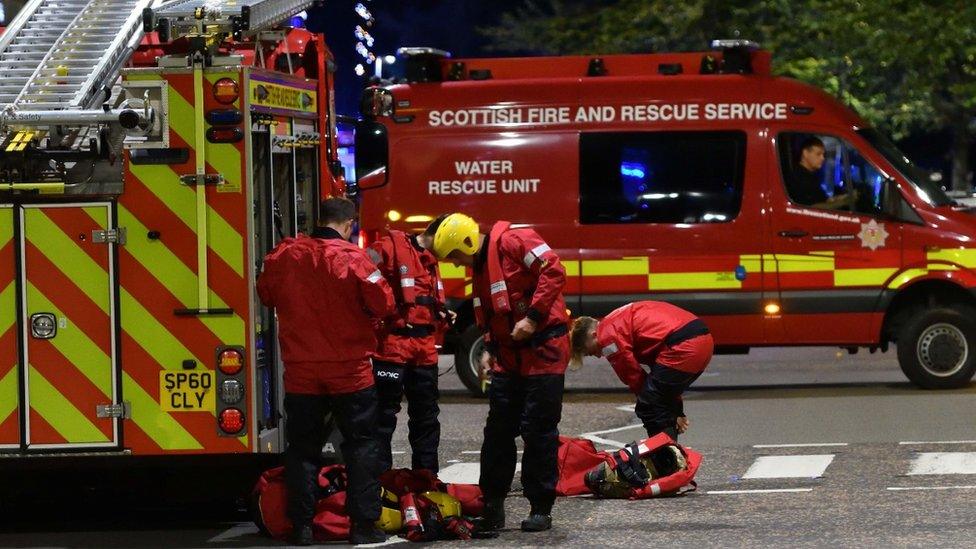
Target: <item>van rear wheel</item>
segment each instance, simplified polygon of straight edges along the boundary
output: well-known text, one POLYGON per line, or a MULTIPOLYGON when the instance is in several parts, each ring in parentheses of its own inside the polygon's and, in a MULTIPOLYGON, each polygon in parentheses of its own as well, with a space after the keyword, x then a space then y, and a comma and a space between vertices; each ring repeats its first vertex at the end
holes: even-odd
POLYGON ((911 382, 928 389, 945 389, 962 387, 968 384, 976 371, 976 313, 965 308, 946 307, 924 310, 912 316, 903 326, 898 336, 897 351, 900 367, 911 382))
POLYGON ((484 351, 484 337, 477 325, 472 324, 462 333, 455 352, 455 363, 458 375, 465 387, 475 396, 482 397, 487 396, 483 390, 479 372, 478 359, 484 351))

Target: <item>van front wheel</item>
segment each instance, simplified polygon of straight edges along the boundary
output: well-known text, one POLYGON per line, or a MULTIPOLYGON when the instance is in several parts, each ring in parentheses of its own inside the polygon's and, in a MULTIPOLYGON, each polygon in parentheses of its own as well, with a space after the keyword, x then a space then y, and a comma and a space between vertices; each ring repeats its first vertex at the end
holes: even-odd
POLYGON ((976 322, 972 312, 965 309, 947 307, 925 310, 915 315, 903 325, 897 339, 897 351, 900 367, 911 382, 928 389, 946 389, 963 387, 968 384, 976 371, 976 322))

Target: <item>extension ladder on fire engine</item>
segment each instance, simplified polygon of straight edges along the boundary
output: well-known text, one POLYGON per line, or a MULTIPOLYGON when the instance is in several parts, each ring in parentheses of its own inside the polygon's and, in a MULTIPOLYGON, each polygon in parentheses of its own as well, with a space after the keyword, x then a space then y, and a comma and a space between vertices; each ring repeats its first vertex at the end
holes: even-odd
POLYGON ((142 11, 156 0, 31 0, 0 38, 0 111, 10 107, 20 111, 49 111, 82 110, 95 107, 107 100, 105 93, 114 83, 120 70, 142 38, 142 11))

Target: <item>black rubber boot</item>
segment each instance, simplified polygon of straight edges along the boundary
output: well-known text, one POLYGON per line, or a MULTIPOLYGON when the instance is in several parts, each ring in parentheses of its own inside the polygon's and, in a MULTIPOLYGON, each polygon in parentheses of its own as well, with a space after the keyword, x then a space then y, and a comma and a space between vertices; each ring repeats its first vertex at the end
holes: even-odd
POLYGON ((552 507, 551 503, 545 504, 532 504, 529 517, 521 522, 521 530, 527 532, 537 532, 551 529, 552 523, 551 513, 552 507))
POLYGON ((482 532, 488 532, 502 530, 505 526, 505 521, 504 498, 485 499, 484 511, 481 517, 474 520, 475 530, 482 532))
POLYGON ((521 522, 521 530, 525 532, 538 532, 551 529, 552 523, 551 515, 545 514, 541 514, 531 513, 529 517, 521 522))
POLYGON ((310 524, 306 524, 299 527, 294 528, 289 540, 292 545, 299 546, 309 546, 315 544, 312 527, 310 524))
POLYGON ((351 529, 349 543, 354 545, 379 543, 387 541, 388 537, 386 533, 376 527, 374 523, 354 523, 351 529))

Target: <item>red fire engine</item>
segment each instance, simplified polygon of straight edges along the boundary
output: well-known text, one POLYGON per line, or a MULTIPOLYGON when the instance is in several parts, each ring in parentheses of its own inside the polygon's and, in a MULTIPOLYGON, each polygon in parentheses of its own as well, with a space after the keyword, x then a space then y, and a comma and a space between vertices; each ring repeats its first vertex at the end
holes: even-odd
MULTIPOLYGON (((771 54, 746 41, 717 41, 707 53, 480 59, 456 59, 432 48, 406 48, 407 83, 368 88, 363 99, 364 120, 357 132, 357 162, 364 234, 372 239, 387 227, 415 230, 443 211, 463 211, 486 223, 500 218, 534 227, 561 255, 569 276, 565 300, 574 313, 600 316, 629 301, 659 298, 686 308, 706 319, 722 352, 742 352, 753 346, 835 345, 850 349, 884 349, 896 341, 900 366, 911 380, 924 387, 950 388, 967 384, 976 369, 976 216, 950 199, 883 136, 831 96, 800 82, 771 75, 771 54), (821 151, 818 166, 803 165, 803 150, 821 151)), ((442 264, 442 273, 460 313, 457 367, 468 388, 479 390, 471 355, 478 347, 468 301, 471 274, 442 264)))
POLYGON ((289 17, 313 5, 311 0, 31 0, 0 37, 0 383, 0 449, 5 467, 38 455, 82 455, 94 460, 167 457, 169 464, 199 462, 208 457, 252 463, 283 450, 281 369, 277 358, 273 316, 256 298, 255 281, 264 255, 284 237, 312 230, 320 196, 344 190, 336 154, 332 82, 333 60, 323 38, 290 24, 289 17))

